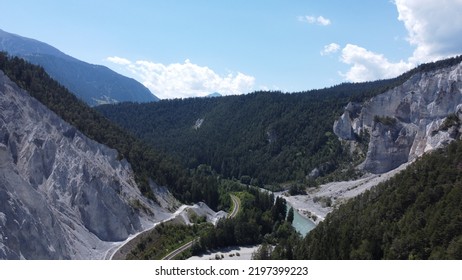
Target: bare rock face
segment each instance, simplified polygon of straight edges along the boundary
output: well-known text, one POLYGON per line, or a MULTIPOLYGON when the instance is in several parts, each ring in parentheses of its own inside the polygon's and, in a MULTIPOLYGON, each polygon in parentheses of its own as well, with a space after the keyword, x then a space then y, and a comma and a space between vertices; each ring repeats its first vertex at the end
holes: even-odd
POLYGON ((334 133, 341 138, 345 140, 354 140, 356 139, 353 120, 358 117, 361 109, 361 105, 357 103, 350 102, 346 107, 344 112, 340 118, 334 124, 334 133))
POLYGON ((134 175, 129 163, 125 161, 119 161, 117 152, 86 137, 16 86, 0 70, 0 259, 85 259, 102 258, 105 251, 115 242, 124 240, 130 235, 142 230, 151 223, 167 218, 170 213, 141 195, 134 180, 134 175))
POLYGON ((334 131, 338 137, 345 140, 353 141, 361 132, 368 131, 370 135, 370 140, 366 159, 362 165, 365 170, 377 174, 389 171, 408 161, 412 160, 426 152, 447 144, 459 136, 459 126, 446 129, 441 128, 447 117, 451 115, 462 117, 462 63, 455 66, 428 72, 417 73, 402 85, 372 98, 357 109, 357 104, 349 104, 340 119, 334 123, 334 131), (360 113, 353 115, 352 111, 360 113))
POLYGON ((384 173, 391 170, 408 161, 410 149, 415 138, 416 132, 413 126, 403 125, 402 123, 398 122, 392 125, 383 124, 377 121, 372 129, 371 138, 367 155, 363 165, 364 169, 373 173, 378 174, 384 173))

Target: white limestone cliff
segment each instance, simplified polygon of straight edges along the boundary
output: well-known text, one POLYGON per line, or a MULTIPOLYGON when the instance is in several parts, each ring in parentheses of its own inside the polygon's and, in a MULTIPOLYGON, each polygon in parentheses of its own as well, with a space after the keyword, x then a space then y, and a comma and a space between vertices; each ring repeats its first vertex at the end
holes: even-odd
POLYGON ((460 119, 462 115, 462 63, 454 66, 427 72, 421 72, 414 75, 403 84, 373 98, 361 105, 350 103, 341 117, 334 124, 334 131, 339 138, 349 141, 355 141, 362 132, 367 131, 370 135, 370 140, 366 158, 361 167, 368 171, 378 174, 386 172, 395 168, 406 162, 411 161, 428 151, 435 149, 459 137, 460 133, 458 126, 441 129, 447 117, 451 115, 456 116, 460 119))
MULTIPOLYGON (((129 163, 124 160, 118 161, 118 152, 88 138, 15 85, 0 70, 0 259, 94 259, 103 258, 105 253, 115 242, 119 242, 159 221, 163 220, 172 215, 169 211, 142 196, 134 180, 134 175, 129 163)), ((154 193, 163 196, 158 199, 165 202, 168 195, 165 191, 159 192, 159 186, 153 186, 154 193)))

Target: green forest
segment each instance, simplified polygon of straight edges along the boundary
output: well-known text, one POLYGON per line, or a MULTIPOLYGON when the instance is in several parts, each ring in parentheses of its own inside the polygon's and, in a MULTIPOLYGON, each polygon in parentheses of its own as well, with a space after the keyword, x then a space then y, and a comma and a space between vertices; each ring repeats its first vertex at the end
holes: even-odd
POLYGON ((20 58, 8 56, 6 52, 0 52, 0 69, 14 82, 43 104, 53 111, 63 119, 74 126, 88 137, 117 150, 121 158, 125 158, 131 165, 135 173, 137 184, 144 195, 154 200, 156 200, 148 183, 150 178, 160 185, 167 186, 174 196, 183 202, 193 202, 204 201, 211 207, 215 209, 219 206, 219 195, 217 185, 217 178, 211 176, 205 172, 196 172, 196 170, 188 170, 170 156, 153 148, 139 140, 134 136, 110 121, 85 103, 49 76, 42 67, 31 64, 20 58))
MULTIPOLYGON (((151 178, 159 184, 167 186, 175 197, 186 203, 204 201, 214 210, 228 210, 230 203, 229 193, 235 192, 241 199, 242 203, 241 210, 236 218, 223 220, 219 222, 216 228, 208 226, 191 227, 179 225, 170 225, 160 227, 153 232, 154 236, 160 237, 162 241, 149 237, 139 243, 126 258, 143 259, 159 258, 163 256, 163 250, 175 249, 174 243, 186 240, 192 236, 199 237, 199 241, 192 250, 196 253, 227 245, 246 245, 259 243, 271 236, 273 231, 280 232, 279 228, 281 224, 285 224, 284 228, 289 229, 291 234, 296 234, 290 225, 285 223, 286 215, 286 206, 285 201, 254 188, 250 188, 238 182, 221 179, 209 166, 200 165, 193 169, 185 169, 173 159, 165 154, 156 150, 125 131, 102 116, 50 77, 41 67, 33 65, 18 57, 10 57, 5 53, 0 53, 0 69, 14 82, 65 120, 73 125, 89 137, 108 146, 118 150, 120 157, 129 160, 135 172, 137 182, 144 195, 154 200, 156 199, 147 181, 151 178), (170 247, 164 248, 168 243, 170 247)), ((277 242, 278 235, 271 238, 272 242, 277 242)))
MULTIPOLYGON (((367 83, 345 84, 326 89, 288 94, 277 92, 257 92, 246 95, 217 98, 202 98, 170 100, 144 104, 126 103, 99 107, 98 111, 89 107, 48 75, 43 68, 30 64, 21 59, 0 52, 0 69, 20 87, 90 138, 117 150, 122 158, 131 163, 140 190, 148 197, 155 199, 148 182, 150 178, 160 185, 167 186, 176 197, 185 203, 203 201, 215 210, 228 210, 230 203, 229 192, 241 198, 242 208, 237 217, 220 221, 216 227, 193 228, 181 227, 182 242, 190 239, 190 233, 200 236, 192 250, 196 253, 224 246, 264 244, 253 256, 257 259, 462 259, 462 141, 455 141, 447 147, 425 155, 389 181, 385 182, 340 206, 303 239, 290 226, 291 215, 286 216, 285 201, 247 185, 261 186, 290 181, 300 182, 291 193, 297 193, 310 183, 305 179, 313 168, 318 167, 324 175, 334 174, 352 160, 332 131, 332 124, 349 101, 359 102, 400 84, 414 74, 450 66, 462 61, 462 56, 438 62, 423 65, 395 79, 367 83)), ((132 258, 150 258, 145 249, 150 248, 149 242, 138 247, 132 258)), ((454 125, 460 125, 460 121, 455 115, 449 117, 441 129, 447 129, 454 125)), ((173 229, 160 229, 159 235, 173 229)), ((158 258, 162 253, 150 251, 158 258)))
POLYGON ((242 246, 260 244, 265 244, 264 248, 271 248, 278 245, 276 250, 259 250, 254 257, 261 259, 290 259, 294 257, 293 246, 301 241, 301 237, 292 226, 293 214, 287 214, 287 206, 285 200, 270 193, 264 192, 257 188, 245 186, 237 182, 222 179, 220 187, 226 193, 232 193, 240 199, 240 207, 237 216, 233 218, 220 219, 215 227, 200 220, 191 226, 169 223, 156 228, 138 242, 137 246, 127 255, 127 259, 160 259, 182 244, 194 240, 192 248, 182 254, 178 258, 184 259, 194 255, 199 255, 215 249, 232 246, 242 246))
MULTIPOLYGON (((349 101, 360 102, 401 84, 414 74, 453 65, 461 61, 461 56, 450 59, 422 65, 394 79, 360 83, 346 83, 328 88, 295 93, 269 92, 256 92, 244 95, 209 98, 195 98, 166 100, 150 103, 124 103, 100 106, 95 108, 105 116, 156 148, 174 157, 186 167, 193 169, 202 164, 211 166, 213 170, 225 178, 232 179, 250 178, 252 184, 261 186, 292 181, 308 184, 306 178, 314 168, 318 168, 322 175, 327 175, 336 170, 348 170, 362 158, 357 158, 352 162, 351 156, 343 148, 337 136, 333 134, 333 123, 342 113, 349 101)), ((337 171, 335 179, 351 178, 351 173, 341 174, 337 171)))
POLYGON ((168 100, 145 104, 127 103, 99 106, 98 111, 153 146, 175 157, 188 168, 195 168, 202 164, 208 165, 225 178, 235 178, 250 177, 256 185, 261 185, 297 180, 304 180, 313 168, 320 167, 327 174, 347 160, 340 142, 332 132, 332 125, 347 103, 354 97, 365 96, 374 90, 380 94, 389 82, 381 82, 358 84, 345 84, 334 88, 304 93, 284 94, 280 92, 257 92, 246 95, 215 98, 195 98, 168 100))
POLYGON ((425 155, 393 178, 343 205, 337 210, 328 215, 324 222, 320 223, 306 238, 294 247, 295 258, 302 259, 462 259, 462 140, 452 143, 446 148, 425 155))

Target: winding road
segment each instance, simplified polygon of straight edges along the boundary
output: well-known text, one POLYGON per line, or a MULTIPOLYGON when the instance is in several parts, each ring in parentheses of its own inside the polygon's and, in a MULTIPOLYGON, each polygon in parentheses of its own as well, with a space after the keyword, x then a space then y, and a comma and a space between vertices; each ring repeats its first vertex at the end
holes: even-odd
MULTIPOLYGON (((164 260, 170 260, 174 258, 178 255, 187 250, 191 248, 194 242, 199 240, 199 238, 197 238, 185 244, 171 252, 163 258, 161 259, 164 260)), ((230 194, 231 199, 233 203, 233 208, 232 212, 228 215, 228 219, 234 218, 238 213, 240 208, 240 200, 237 196, 230 194)))
POLYGON ((228 216, 228 218, 234 218, 237 214, 239 210, 240 206, 240 200, 237 196, 230 194, 231 200, 232 198, 233 206, 234 206, 232 211, 228 216))
POLYGON ((114 243, 114 246, 107 250, 103 259, 106 260, 111 260, 118 250, 129 242, 133 239, 139 235, 143 233, 151 230, 161 223, 166 222, 172 220, 178 216, 181 212, 183 212, 187 205, 183 205, 175 211, 176 212, 172 214, 172 216, 166 219, 159 222, 155 223, 150 227, 142 231, 131 236, 125 240, 126 241, 114 243))

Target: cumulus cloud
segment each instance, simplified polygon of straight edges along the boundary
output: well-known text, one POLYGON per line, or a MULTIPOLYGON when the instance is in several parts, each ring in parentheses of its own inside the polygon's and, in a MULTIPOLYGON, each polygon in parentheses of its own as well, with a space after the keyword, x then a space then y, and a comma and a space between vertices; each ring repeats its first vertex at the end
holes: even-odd
POLYGON ((316 16, 299 16, 298 19, 299 21, 308 23, 313 24, 324 26, 330 25, 331 23, 330 19, 328 19, 322 16, 314 17, 316 16))
POLYGON ((342 49, 341 56, 341 61, 352 66, 346 73, 342 73, 346 80, 353 82, 358 82, 369 81, 378 79, 393 78, 412 68, 413 64, 409 62, 400 61, 394 63, 389 61, 381 54, 377 54, 359 46, 350 44, 348 44, 342 49))
POLYGON ((331 43, 331 44, 326 45, 321 52, 320 52, 322 56, 328 55, 331 54, 336 53, 340 50, 341 46, 335 43, 331 43))
MULTIPOLYGON (((397 62, 391 62, 382 54, 378 54, 374 52, 353 44, 348 44, 342 49, 340 60, 346 64, 350 65, 350 69, 345 73, 340 74, 348 81, 356 82, 388 78, 395 77, 419 64, 461 54, 462 52, 462 17, 459 15, 462 10, 462 0, 395 0, 393 3, 395 4, 398 12, 398 20, 403 22, 408 34, 407 40, 414 49, 412 56, 397 62)), ((323 55, 329 53, 330 45, 327 45, 321 53, 323 55)))
POLYGON ((184 63, 175 63, 167 65, 150 61, 140 60, 135 62, 131 62, 127 59, 115 57, 111 57, 106 60, 124 66, 131 72, 148 88, 157 96, 162 99, 179 98, 204 96, 214 92, 218 92, 223 95, 238 94, 246 93, 252 91, 255 83, 255 78, 251 76, 238 72, 220 76, 211 69, 205 66, 200 66, 193 63, 189 60, 184 61, 184 63))
POLYGON ((410 60, 417 63, 425 62, 459 54, 462 52, 462 18, 460 14, 462 10, 462 0, 395 0, 395 4, 397 8, 399 15, 398 19, 403 22, 408 32, 408 40, 410 44, 416 47, 413 56, 410 60))

